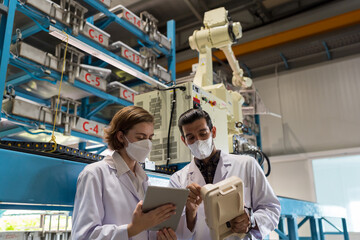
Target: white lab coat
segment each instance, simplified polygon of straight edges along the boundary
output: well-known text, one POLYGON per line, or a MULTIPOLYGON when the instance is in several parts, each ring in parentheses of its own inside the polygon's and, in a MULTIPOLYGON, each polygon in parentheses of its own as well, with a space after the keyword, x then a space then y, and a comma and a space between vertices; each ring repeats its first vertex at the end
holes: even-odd
MULTIPOLYGON (((141 200, 128 174, 124 173, 118 176, 113 157, 108 155, 104 160, 88 165, 80 174, 78 178, 76 195, 75 199, 73 215, 72 240, 87 240, 91 239, 98 240, 126 240, 128 239, 135 240, 156 239, 156 232, 150 231, 144 231, 132 238, 128 238, 127 225, 131 222, 133 212, 138 202, 141 200)), ((148 177, 142 183, 145 193, 148 186, 148 177)), ((120 155, 117 153, 112 155, 119 160, 120 155)))
MULTIPOLYGON (((280 212, 280 204, 265 176, 261 168, 253 157, 242 155, 234 155, 221 152, 220 159, 215 174, 213 184, 232 176, 236 176, 242 179, 244 183, 244 194, 245 206, 253 209, 254 213, 254 217, 260 230, 251 230, 252 239, 262 239, 276 228, 279 220, 280 212)), ((198 208, 196 224, 193 233, 188 230, 184 211, 176 232, 179 239, 193 239, 200 240, 211 239, 210 231, 205 221, 204 205, 202 203, 198 208)), ((192 183, 196 183, 203 187, 206 183, 200 171, 193 160, 182 169, 175 173, 170 180, 170 186, 177 188, 183 188, 192 183)), ((233 240, 240 238, 233 236, 226 239, 233 240)), ((249 239, 247 236, 243 239, 249 239)))

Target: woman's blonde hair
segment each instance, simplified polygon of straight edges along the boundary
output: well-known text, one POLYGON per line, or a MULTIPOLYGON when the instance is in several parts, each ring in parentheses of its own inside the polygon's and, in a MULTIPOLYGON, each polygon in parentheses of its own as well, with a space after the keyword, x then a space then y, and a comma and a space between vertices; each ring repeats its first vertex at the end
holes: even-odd
POLYGON ((104 130, 105 134, 104 139, 108 146, 112 150, 118 150, 123 148, 124 146, 117 138, 117 131, 121 131, 125 134, 135 125, 143 122, 147 122, 154 123, 154 118, 149 112, 142 108, 137 106, 129 106, 123 108, 116 113, 112 119, 108 127, 104 130))

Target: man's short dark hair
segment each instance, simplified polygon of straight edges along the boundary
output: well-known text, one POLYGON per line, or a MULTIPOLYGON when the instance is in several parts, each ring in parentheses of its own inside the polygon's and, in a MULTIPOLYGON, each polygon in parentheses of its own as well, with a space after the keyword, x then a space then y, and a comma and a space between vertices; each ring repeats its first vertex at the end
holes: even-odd
POLYGON ((201 109, 190 109, 180 115, 178 122, 178 126, 182 136, 184 137, 184 133, 182 127, 185 125, 195 122, 196 120, 204 118, 206 121, 207 125, 211 131, 213 127, 213 125, 211 119, 208 113, 205 111, 201 109))

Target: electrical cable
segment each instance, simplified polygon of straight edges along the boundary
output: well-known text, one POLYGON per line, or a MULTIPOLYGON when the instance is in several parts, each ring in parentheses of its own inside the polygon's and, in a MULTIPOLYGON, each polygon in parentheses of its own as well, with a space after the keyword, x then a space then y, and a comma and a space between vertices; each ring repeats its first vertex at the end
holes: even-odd
POLYGON ((66 43, 64 53, 64 59, 62 67, 61 77, 60 79, 59 90, 56 107, 55 110, 54 121, 52 133, 51 139, 49 142, 49 143, 54 142, 54 149, 48 152, 52 152, 56 151, 57 147, 57 144, 55 134, 54 135, 55 129, 56 121, 59 105, 60 101, 60 97, 61 89, 63 78, 65 66, 66 60, 66 56, 68 45, 69 36, 68 35, 64 30, 63 33, 66 34, 66 43))
POLYGON ((163 88, 165 89, 156 88, 156 90, 161 91, 167 91, 176 89, 180 89, 181 91, 185 91, 186 89, 186 87, 184 86, 173 86, 175 87, 163 88))
POLYGON ((168 133, 167 144, 167 156, 166 167, 168 167, 170 160, 170 142, 171 128, 173 116, 174 108, 175 110, 176 98, 176 88, 175 90, 174 88, 173 93, 172 107, 171 109, 169 125, 168 133))
POLYGON ((265 158, 264 160, 264 155, 262 151, 258 150, 257 152, 259 153, 260 157, 260 163, 259 161, 260 166, 262 166, 264 162, 265 158))
POLYGON ((181 91, 185 91, 186 89, 186 87, 184 86, 175 86, 173 87, 172 87, 164 89, 157 88, 157 90, 161 91, 165 91, 172 90, 174 91, 173 95, 171 111, 170 115, 170 119, 168 131, 167 146, 167 154, 166 167, 168 167, 170 160, 170 143, 171 127, 173 116, 174 111, 176 104, 176 89, 180 89, 181 91))
POLYGON ((244 151, 237 154, 242 155, 247 155, 254 156, 254 157, 257 161, 260 166, 264 166, 263 165, 266 160, 267 166, 268 164, 267 172, 265 174, 266 177, 270 175, 271 171, 271 166, 270 161, 268 157, 264 152, 260 150, 255 150, 256 149, 252 150, 244 151), (259 159, 260 156, 260 161, 259 159))
POLYGON ((268 166, 267 173, 265 175, 266 177, 270 175, 271 171, 271 166, 270 161, 267 155, 263 152, 262 152, 264 157, 266 161, 268 166))

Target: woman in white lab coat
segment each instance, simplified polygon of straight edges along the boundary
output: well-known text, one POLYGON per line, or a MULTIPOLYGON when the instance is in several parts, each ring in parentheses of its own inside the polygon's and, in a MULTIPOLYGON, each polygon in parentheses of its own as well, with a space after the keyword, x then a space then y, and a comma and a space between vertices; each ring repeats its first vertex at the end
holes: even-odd
POLYGON ((175 207, 171 204, 164 205, 147 213, 142 213, 142 201, 148 185, 148 178, 138 162, 144 162, 151 150, 152 145, 151 140, 154 134, 153 116, 141 107, 130 106, 122 109, 115 114, 109 126, 105 131, 105 139, 110 149, 114 151, 112 155, 99 162, 88 165, 79 175, 77 185, 73 216, 72 240, 86 240, 91 239, 102 240, 106 239, 117 240, 123 240, 128 239, 135 240, 156 239, 160 240, 167 239, 177 239, 173 229, 164 229, 157 232, 146 230, 170 218, 175 212, 175 207))

